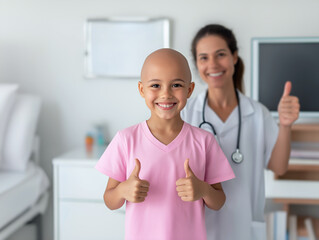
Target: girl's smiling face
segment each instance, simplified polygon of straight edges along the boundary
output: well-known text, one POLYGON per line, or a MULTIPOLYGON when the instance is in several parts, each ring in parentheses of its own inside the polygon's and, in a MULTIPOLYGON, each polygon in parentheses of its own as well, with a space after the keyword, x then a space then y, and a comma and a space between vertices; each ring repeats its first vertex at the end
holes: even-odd
POLYGON ((225 40, 217 35, 207 35, 199 40, 196 47, 196 65, 201 78, 207 83, 209 87, 220 88, 229 87, 233 87, 233 76, 235 68, 234 66, 237 62, 237 52, 232 54, 225 40))
POLYGON ((163 49, 156 52, 147 59, 142 69, 141 80, 138 85, 141 96, 145 99, 146 104, 151 111, 151 118, 157 118, 169 120, 175 118, 180 119, 180 111, 185 107, 188 97, 190 97, 194 87, 194 83, 191 82, 191 77, 189 68, 186 59, 185 60, 172 50, 163 49))

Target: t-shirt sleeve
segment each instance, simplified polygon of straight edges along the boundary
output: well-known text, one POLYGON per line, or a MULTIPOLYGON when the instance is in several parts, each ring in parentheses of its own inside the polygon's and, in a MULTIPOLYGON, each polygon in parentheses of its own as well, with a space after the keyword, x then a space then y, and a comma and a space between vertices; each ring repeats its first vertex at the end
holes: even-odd
POLYGON ((209 149, 206 154, 206 164, 205 181, 210 184, 213 184, 229 180, 235 177, 234 173, 227 159, 222 150, 215 139, 213 135, 212 136, 211 142, 209 145, 208 143, 209 149))
POLYGON ((265 146, 264 151, 264 167, 267 168, 273 149, 277 140, 278 135, 279 131, 278 126, 274 118, 273 118, 268 110, 269 109, 263 108, 264 120, 264 142, 265 146))
POLYGON ((127 155, 125 150, 125 146, 126 144, 125 139, 122 138, 120 133, 118 132, 116 135, 107 147, 95 167, 97 170, 106 175, 118 181, 122 182, 126 180, 126 157, 127 155))

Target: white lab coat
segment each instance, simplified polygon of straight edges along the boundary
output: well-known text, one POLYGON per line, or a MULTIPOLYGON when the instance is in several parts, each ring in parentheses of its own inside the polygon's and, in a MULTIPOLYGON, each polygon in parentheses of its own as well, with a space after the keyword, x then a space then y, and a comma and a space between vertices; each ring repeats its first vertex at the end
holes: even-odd
MULTIPOLYGON (((226 195, 226 201, 223 207, 219 211, 215 211, 207 208, 205 212, 206 218, 207 238, 210 240, 266 240, 266 227, 264 221, 265 189, 264 176, 264 170, 267 166, 278 135, 278 126, 268 110, 261 104, 239 93, 242 119, 240 142, 240 149, 244 159, 242 163, 238 164, 234 163, 231 159, 232 154, 236 148, 238 129, 238 107, 236 107, 225 122, 222 122, 212 109, 206 105, 205 116, 205 120, 213 124, 223 150, 235 174, 236 178, 222 183, 223 188, 226 195)), ((189 100, 182 112, 182 118, 187 122, 195 126, 199 126, 202 121, 202 110, 206 91, 189 100)))

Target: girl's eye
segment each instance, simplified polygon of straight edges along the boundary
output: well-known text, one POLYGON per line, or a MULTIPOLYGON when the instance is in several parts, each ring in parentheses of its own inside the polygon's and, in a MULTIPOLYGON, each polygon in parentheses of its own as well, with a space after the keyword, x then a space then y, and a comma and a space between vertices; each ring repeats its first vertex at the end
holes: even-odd
POLYGON ((150 86, 153 88, 159 88, 161 86, 158 84, 154 84, 150 86))

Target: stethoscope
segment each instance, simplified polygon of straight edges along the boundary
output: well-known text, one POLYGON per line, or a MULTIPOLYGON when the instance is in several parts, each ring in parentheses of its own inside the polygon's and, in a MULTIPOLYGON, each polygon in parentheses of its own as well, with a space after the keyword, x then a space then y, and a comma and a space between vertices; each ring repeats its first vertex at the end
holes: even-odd
MULTIPOLYGON (((231 157, 233 162, 238 164, 242 162, 243 160, 243 155, 240 151, 239 146, 240 142, 241 124, 241 111, 239 98, 237 90, 235 90, 237 100, 238 104, 238 123, 239 121, 238 128, 237 143, 236 147, 236 151, 232 153, 231 157)), ((208 125, 212 130, 215 137, 219 144, 219 141, 214 127, 211 123, 206 121, 205 118, 205 108, 208 97, 208 92, 207 90, 205 97, 203 105, 202 116, 202 123, 199 124, 199 128, 202 128, 203 125, 208 125)))

